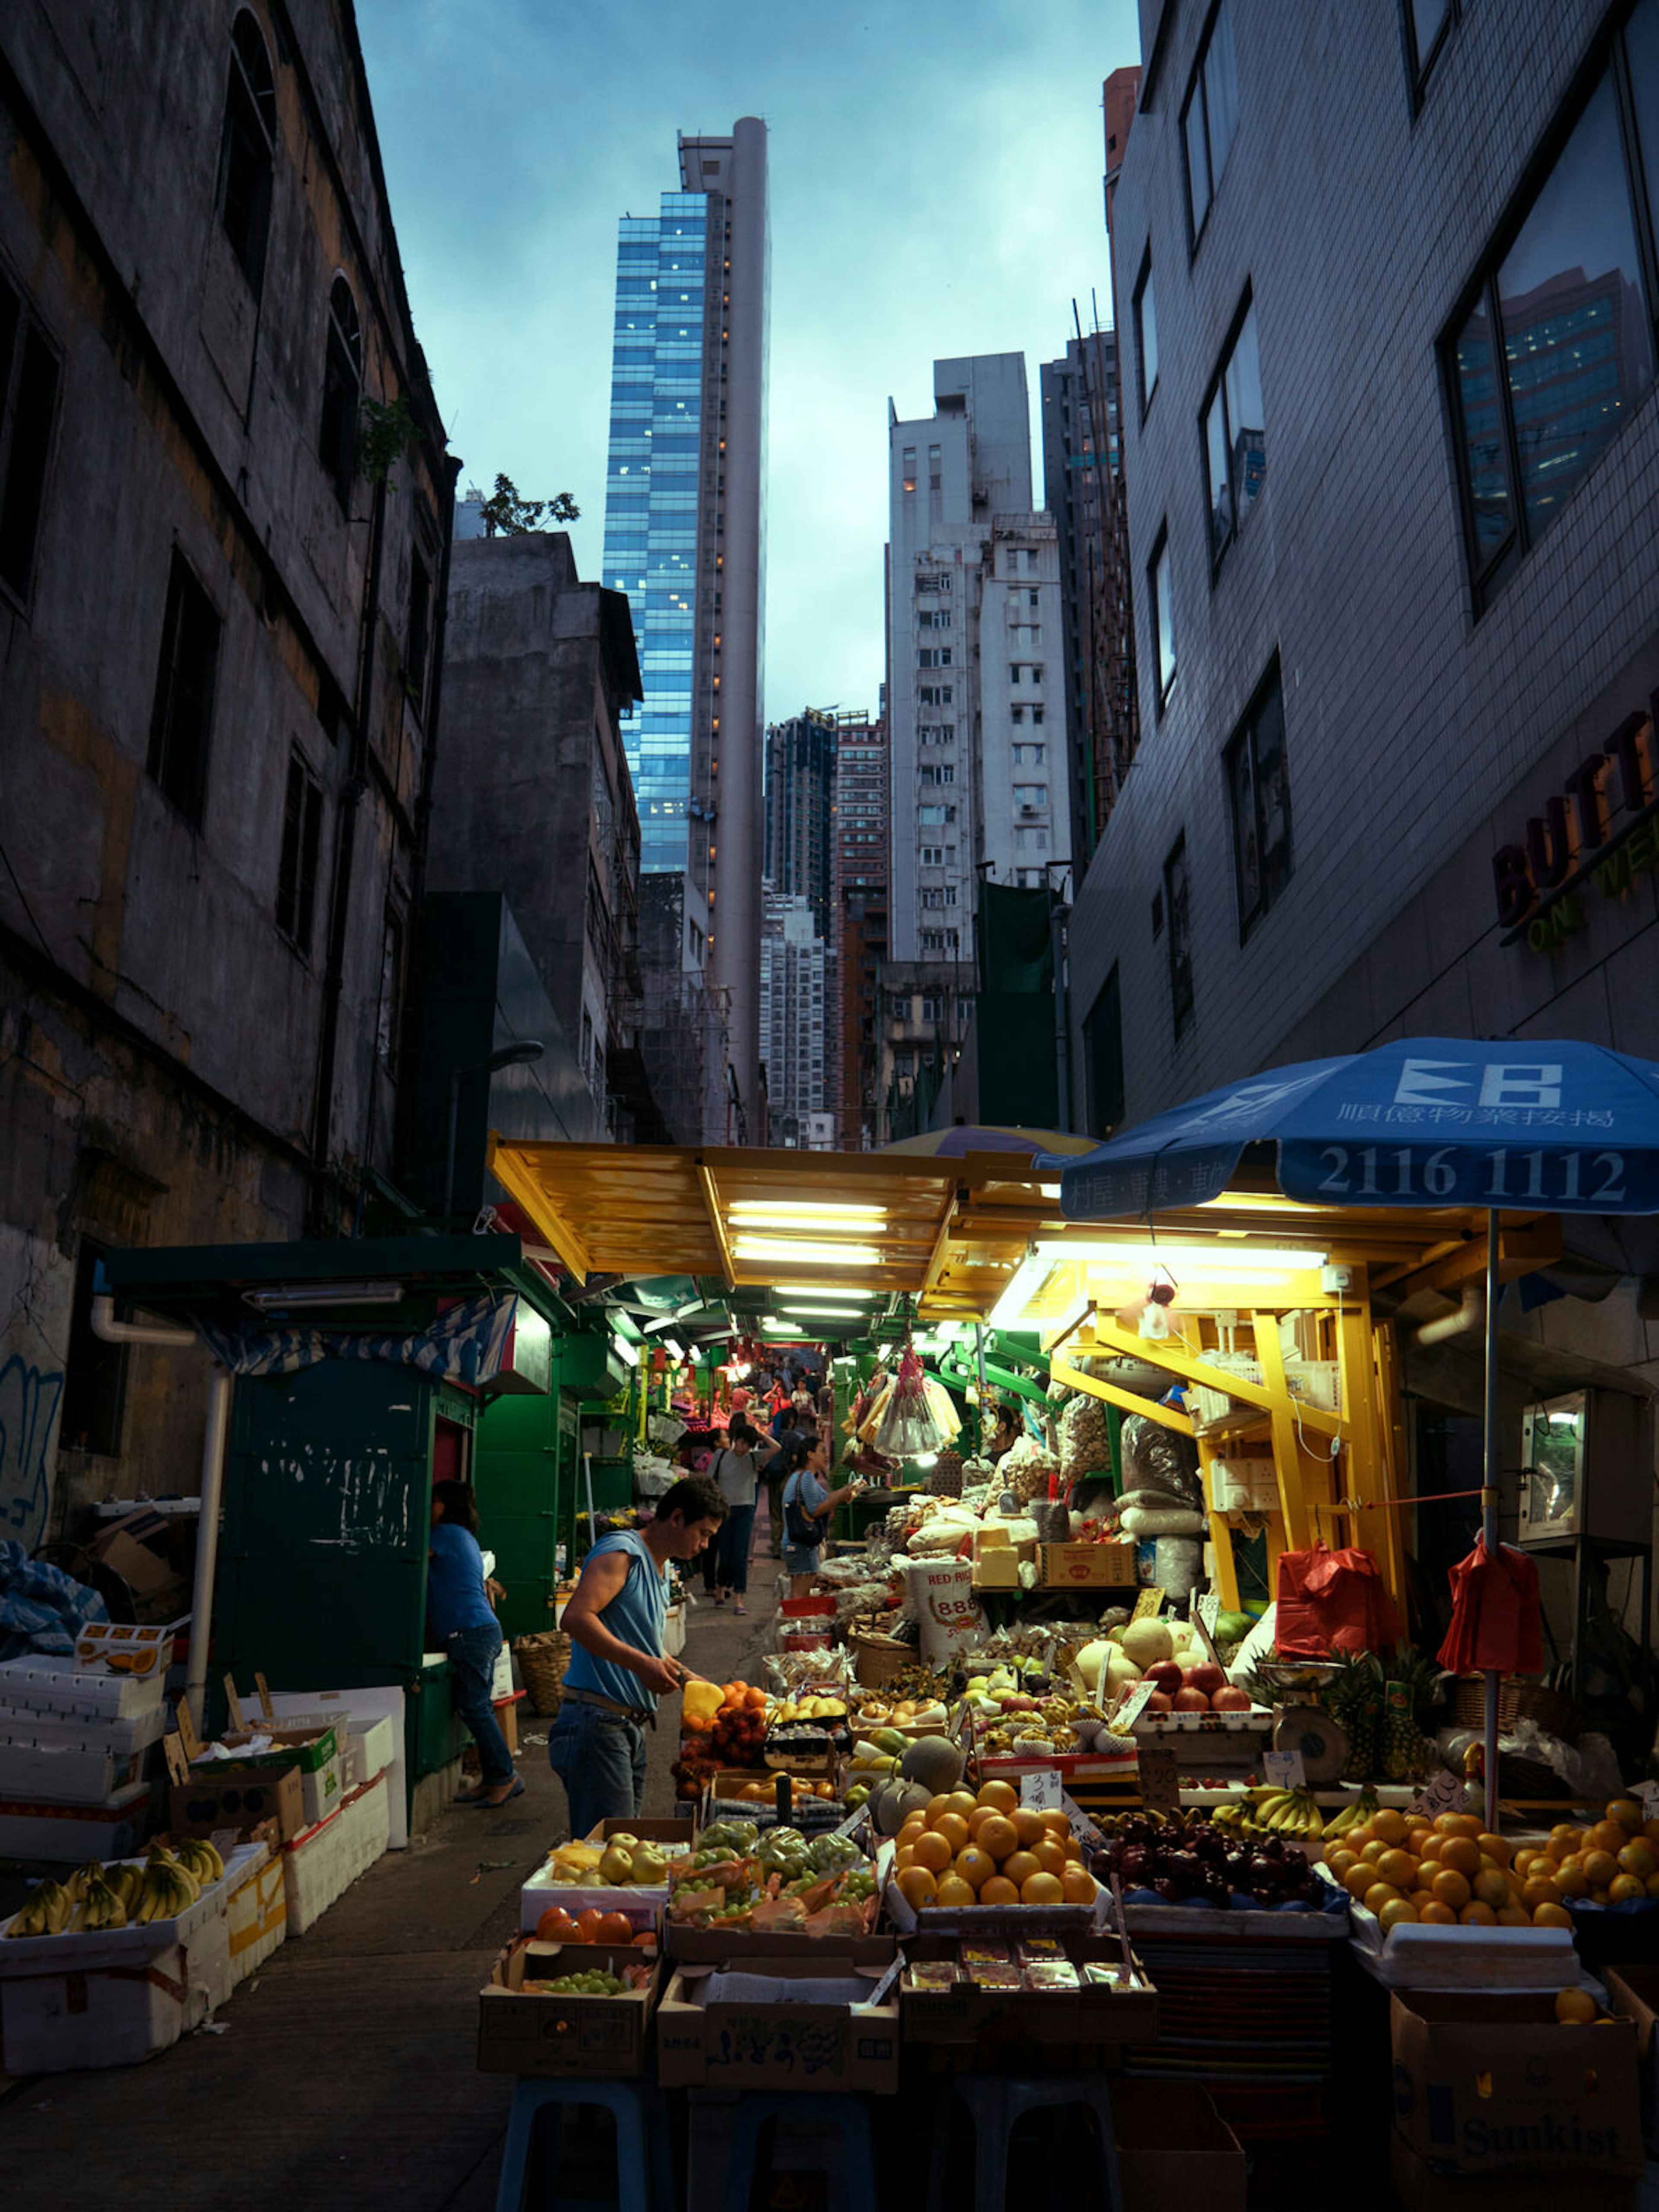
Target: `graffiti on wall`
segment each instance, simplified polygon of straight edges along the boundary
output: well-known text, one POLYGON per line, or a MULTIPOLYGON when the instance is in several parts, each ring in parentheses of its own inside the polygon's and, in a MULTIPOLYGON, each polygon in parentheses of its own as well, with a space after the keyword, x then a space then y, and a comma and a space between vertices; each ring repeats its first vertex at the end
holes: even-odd
POLYGON ((0 1364, 0 1536, 15 1539, 32 1553, 44 1534, 49 1497, 49 1458, 65 1379, 62 1369, 40 1370, 13 1353, 0 1364))

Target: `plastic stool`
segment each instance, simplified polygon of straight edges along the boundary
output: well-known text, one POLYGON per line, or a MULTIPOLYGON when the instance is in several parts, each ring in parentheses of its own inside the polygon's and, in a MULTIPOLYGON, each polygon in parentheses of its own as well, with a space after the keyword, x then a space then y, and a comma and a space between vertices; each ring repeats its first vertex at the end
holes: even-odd
MULTIPOLYGON (((665 2106, 653 2082, 580 2077, 520 2078, 511 2106, 495 2212, 523 2212, 537 2117, 547 2107, 604 2106, 614 2115, 617 2195, 605 2201, 622 2212, 673 2212, 675 2197, 665 2106)), ((544 2200, 544 2212, 573 2211, 580 2201, 551 2195, 544 2200)))
POLYGON ((767 2119, 790 2118, 836 2124, 841 2130, 844 2151, 842 2177, 846 2203, 859 2212, 874 2212, 878 2202, 867 2109, 862 2097, 844 2094, 812 2094, 784 2092, 744 2093, 735 2111, 723 2212, 749 2212, 760 2129, 767 2119))
MULTIPOLYGON (((1100 2172, 1112 2212, 1122 2212, 1123 2203, 1109 2090, 1099 2075, 1073 2075, 1026 2080, 977 2074, 953 2077, 947 2085, 967 2104, 975 2123, 975 2212, 1006 2212, 1009 2154, 1015 2125, 1026 2112, 1042 2108, 1082 2105, 1093 2112, 1101 2135, 1100 2172)), ((942 2125, 936 2128, 928 2183, 928 2212, 943 2212, 945 2170, 945 2135, 942 2125)))

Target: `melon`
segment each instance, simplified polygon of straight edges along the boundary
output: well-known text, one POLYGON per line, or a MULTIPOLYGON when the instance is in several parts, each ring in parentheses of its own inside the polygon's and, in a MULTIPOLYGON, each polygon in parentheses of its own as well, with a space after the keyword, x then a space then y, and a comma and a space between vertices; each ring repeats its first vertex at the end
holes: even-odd
POLYGON ((1175 1655, 1173 1638, 1169 1625, 1162 1620, 1146 1619, 1131 1622, 1121 1632, 1121 1649, 1139 1670, 1142 1670, 1158 1661, 1172 1659, 1175 1655))
POLYGON ((960 1783, 965 1766, 964 1756, 958 1747, 942 1736, 922 1737, 909 1746, 901 1759, 901 1772, 904 1778, 921 1786, 928 1796, 947 1794, 960 1783))
POLYGON ((874 1824, 878 1833, 887 1837, 896 1835, 910 1813, 924 1811, 934 1793, 916 1784, 895 1783, 885 1786, 871 1802, 874 1824))

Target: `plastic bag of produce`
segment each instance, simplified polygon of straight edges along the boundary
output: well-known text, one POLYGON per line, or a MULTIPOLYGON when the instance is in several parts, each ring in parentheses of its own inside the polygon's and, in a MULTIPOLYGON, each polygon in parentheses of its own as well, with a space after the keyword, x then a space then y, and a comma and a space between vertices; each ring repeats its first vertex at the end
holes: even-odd
POLYGON ((1166 1428, 1144 1415, 1127 1415, 1121 1426, 1122 1487, 1125 1494, 1142 1490, 1154 1491, 1196 1510, 1203 1510, 1203 1493, 1194 1441, 1166 1428))
POLYGON ((932 1666, 948 1667, 982 1637, 987 1623, 974 1590, 971 1563, 953 1561, 916 1563, 909 1578, 909 1588, 921 1628, 921 1647, 923 1658, 932 1666))
POLYGON ((1089 1475, 1109 1471, 1111 1465, 1110 1434, 1105 1403, 1080 1392, 1066 1401, 1060 1417, 1060 1454, 1062 1486, 1068 1488, 1089 1475))

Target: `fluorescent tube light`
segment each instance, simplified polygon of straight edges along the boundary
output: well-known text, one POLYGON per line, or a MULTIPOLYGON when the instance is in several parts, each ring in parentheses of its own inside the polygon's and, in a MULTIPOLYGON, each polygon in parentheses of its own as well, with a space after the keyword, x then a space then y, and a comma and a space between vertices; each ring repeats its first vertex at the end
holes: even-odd
POLYGON ((395 1305, 402 1301, 404 1286, 397 1281, 361 1280, 338 1283, 314 1283, 284 1285, 244 1292, 244 1302, 266 1315, 319 1307, 395 1305))
POLYGON ((727 1218, 734 1225, 784 1225, 795 1219, 814 1226, 832 1227, 842 1221, 856 1231, 885 1223, 888 1210, 881 1205, 782 1201, 775 1202, 737 1201, 727 1208, 727 1218))
POLYGON ((1051 1264, 1070 1262, 1084 1266, 1119 1265, 1150 1270, 1164 1267, 1177 1278, 1206 1272, 1247 1278, 1262 1273, 1300 1272, 1322 1267, 1328 1255, 1326 1251, 1249 1244, 1225 1250, 1206 1246, 1121 1242, 1038 1240, 1033 1248, 1036 1255, 1051 1264))
POLYGON ((873 1267, 879 1263, 883 1255, 875 1246, 866 1244, 836 1246, 832 1244, 769 1237, 750 1237, 739 1234, 733 1244, 733 1255, 739 1260, 759 1260, 807 1265, 843 1264, 848 1267, 873 1267))
POLYGON ((668 1337, 664 1340, 664 1347, 677 1363, 683 1363, 686 1356, 684 1345, 678 1340, 672 1337, 668 1337))
POLYGON ((820 1299, 840 1304, 854 1302, 866 1304, 872 1303, 883 1297, 884 1293, 862 1291, 854 1285, 843 1284, 837 1285, 825 1285, 780 1286, 776 1292, 776 1302, 786 1304, 797 1305, 820 1299))
POLYGON ((618 1335, 613 1334, 611 1339, 611 1349, 629 1368, 636 1368, 639 1361, 638 1351, 625 1340, 618 1335))

